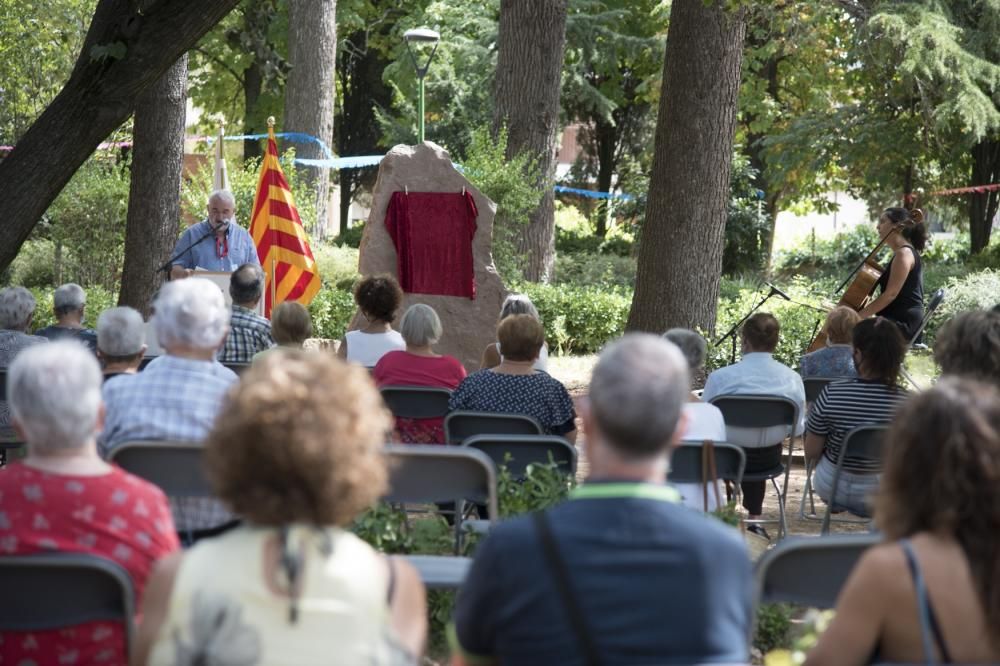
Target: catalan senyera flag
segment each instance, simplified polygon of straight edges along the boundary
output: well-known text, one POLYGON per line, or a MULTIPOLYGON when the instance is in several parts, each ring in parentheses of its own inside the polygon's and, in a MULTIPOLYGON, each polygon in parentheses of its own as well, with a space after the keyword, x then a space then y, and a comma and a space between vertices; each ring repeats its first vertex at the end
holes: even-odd
POLYGON ((266 274, 265 316, 269 317, 272 307, 282 302, 292 300, 308 305, 320 289, 320 276, 307 236, 296 208, 290 188, 281 168, 273 128, 269 126, 268 142, 254 201, 250 232, 256 246, 260 263, 266 274))

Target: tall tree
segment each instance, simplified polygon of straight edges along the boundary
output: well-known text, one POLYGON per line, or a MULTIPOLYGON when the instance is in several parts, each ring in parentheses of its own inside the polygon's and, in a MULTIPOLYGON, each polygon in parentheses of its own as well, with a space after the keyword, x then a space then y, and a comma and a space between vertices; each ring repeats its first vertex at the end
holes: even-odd
POLYGON ((494 100, 495 107, 494 128, 507 127, 509 132, 507 151, 508 160, 523 151, 537 157, 541 175, 539 183, 540 202, 537 209, 530 214, 527 225, 522 228, 517 220, 503 220, 509 231, 518 225, 514 238, 525 261, 524 277, 533 281, 548 281, 552 274, 554 261, 554 195, 553 191, 559 123, 561 76, 564 54, 567 11, 567 0, 501 0, 494 100))
POLYGON ((675 326, 714 330, 721 269, 745 25, 744 9, 725 10, 722 0, 674 0, 671 11, 646 216, 639 244, 636 286, 627 329, 660 332, 675 326))
MULTIPOLYGON (((289 0, 288 44, 290 72, 286 81, 284 131, 304 132, 320 139, 328 146, 333 144, 336 53, 336 0, 289 0)), ((328 170, 307 168, 304 174, 304 180, 314 188, 316 200, 316 233, 323 237, 327 228, 330 177, 328 170)), ((311 143, 298 144, 296 151, 298 156, 317 159, 325 156, 318 145, 311 143)))
POLYGON ((119 304, 130 306, 148 316, 152 298, 164 275, 153 271, 169 257, 177 240, 185 126, 187 78, 187 57, 186 53, 153 85, 141 93, 137 99, 134 119, 132 165, 125 239, 125 252, 119 304))
MULTIPOLYGON (((992 228, 1000 203, 1000 190, 969 194, 968 207, 970 238, 970 249, 972 253, 979 253, 989 245, 992 228)), ((971 148, 972 163, 970 180, 973 185, 993 184, 1000 182, 1000 135, 984 139, 971 148)))
POLYGON ((195 4, 184 0, 160 0, 143 7, 129 0, 99 0, 80 55, 67 83, 22 137, 15 148, 0 164, 0 190, 5 191, 5 219, 0 231, 0 270, 8 266, 46 209, 77 170, 104 139, 133 113, 137 96, 156 81, 236 4, 237 0, 203 0, 195 4))

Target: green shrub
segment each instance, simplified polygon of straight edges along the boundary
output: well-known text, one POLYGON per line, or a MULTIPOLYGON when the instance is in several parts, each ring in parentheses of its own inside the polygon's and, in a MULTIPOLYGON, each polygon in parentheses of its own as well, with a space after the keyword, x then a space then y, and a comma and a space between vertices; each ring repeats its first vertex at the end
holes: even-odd
POLYGON ((969 260, 969 238, 967 234, 957 234, 951 237, 940 235, 932 235, 928 245, 921 254, 922 260, 933 265, 963 265, 969 260))
POLYGON ((349 323, 355 312, 356 308, 353 296, 350 292, 339 289, 324 280, 322 287, 308 308, 313 322, 313 336, 318 338, 341 339, 347 329, 349 323))
POLYGON ((30 287, 48 287, 55 284, 56 280, 55 267, 55 245, 52 240, 44 238, 27 240, 20 248, 16 257, 8 269, 4 282, 8 285, 30 287))
POLYGON ((334 238, 333 243, 340 246, 357 249, 359 248, 363 234, 365 224, 362 222, 356 224, 334 238))
POLYGON ((634 241, 630 238, 620 234, 603 238, 580 229, 565 229, 557 227, 556 232, 555 245, 557 253, 607 254, 622 257, 629 257, 633 255, 634 247, 634 241))
POLYGON ((574 477, 565 473, 553 462, 550 454, 549 463, 528 465, 524 479, 515 479, 504 464, 500 466, 498 472, 498 497, 500 516, 504 518, 539 511, 561 502, 575 485, 574 477))
POLYGON ((1000 240, 996 240, 998 235, 995 234, 993 243, 981 252, 970 257, 967 265, 970 270, 981 270, 987 268, 1000 269, 1000 240))
POLYGON ((754 647, 765 653, 774 649, 791 647, 791 628, 792 608, 786 604, 762 604, 757 610, 757 625, 753 643, 754 647))
POLYGON ((342 246, 326 243, 321 243, 312 247, 321 278, 325 283, 339 285, 343 283, 352 284, 358 277, 358 251, 350 246, 342 246))
POLYGON ((987 269, 981 271, 951 278, 946 285, 946 296, 935 317, 939 321, 944 321, 959 313, 969 310, 978 309, 988 309, 1000 303, 1000 272, 987 269))
POLYGON ((781 272, 790 273, 798 273, 819 268, 837 273, 852 269, 864 259, 879 242, 879 237, 873 225, 861 224, 848 231, 837 234, 829 239, 808 239, 793 249, 778 253, 774 263, 781 272))
POLYGON ((630 288, 635 284, 636 268, 636 261, 633 257, 604 254, 576 252, 574 253, 557 253, 555 264, 554 284, 568 285, 580 287, 605 287, 609 285, 630 288))
POLYGON ((532 299, 540 314, 548 343, 557 354, 585 354, 598 352, 606 342, 622 335, 631 303, 631 294, 621 289, 590 287, 572 287, 526 283, 520 287, 532 299))

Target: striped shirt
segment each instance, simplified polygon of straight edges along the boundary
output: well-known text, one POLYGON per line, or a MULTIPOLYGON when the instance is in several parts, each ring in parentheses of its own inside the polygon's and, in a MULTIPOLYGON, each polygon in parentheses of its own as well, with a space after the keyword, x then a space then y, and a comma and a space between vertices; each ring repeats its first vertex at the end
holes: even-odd
MULTIPOLYGON (((836 463, 845 435, 854 428, 863 425, 890 424, 897 407, 909 397, 906 391, 897 387, 891 387, 876 381, 860 379, 851 379, 832 383, 825 387, 810 410, 806 430, 817 435, 826 436, 824 455, 831 463, 836 463)), ((849 455, 844 460, 843 470, 857 473, 878 473, 881 468, 881 461, 849 455)))

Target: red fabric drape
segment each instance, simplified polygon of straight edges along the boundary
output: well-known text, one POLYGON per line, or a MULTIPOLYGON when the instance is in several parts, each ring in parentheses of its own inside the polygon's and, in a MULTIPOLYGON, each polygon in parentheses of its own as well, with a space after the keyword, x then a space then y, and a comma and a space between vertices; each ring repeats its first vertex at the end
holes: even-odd
POLYGON ((475 285, 472 244, 476 230, 477 208, 470 193, 394 192, 387 209, 385 224, 397 250, 397 270, 400 284, 405 292, 466 297, 473 299, 475 295, 475 285))

